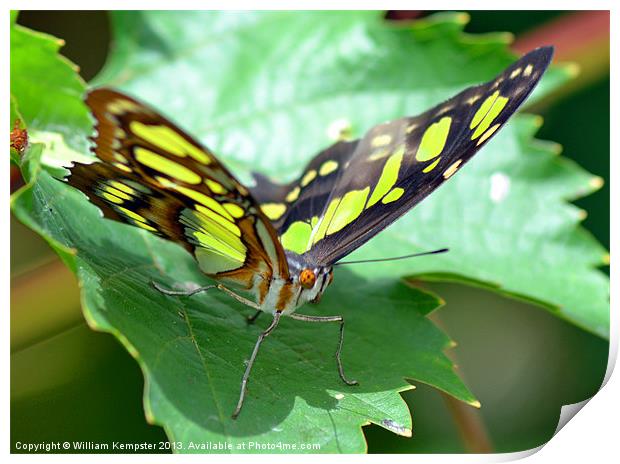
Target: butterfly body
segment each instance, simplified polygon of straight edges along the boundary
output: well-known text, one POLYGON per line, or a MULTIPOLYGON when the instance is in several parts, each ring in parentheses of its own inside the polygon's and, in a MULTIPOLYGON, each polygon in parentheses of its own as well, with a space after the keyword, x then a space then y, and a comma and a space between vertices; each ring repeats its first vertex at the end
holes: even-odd
POLYGON ((258 279, 250 291, 254 296, 261 310, 270 313, 278 312, 289 315, 307 303, 317 303, 325 290, 333 278, 332 268, 318 267, 312 268, 306 267, 294 269, 298 261, 291 260, 289 264, 294 272, 289 279, 274 278, 264 286, 262 279, 258 279))
POLYGON ((543 47, 526 54, 489 82, 469 88, 415 117, 407 117, 377 125, 358 140, 337 142, 313 158, 296 180, 286 185, 274 184, 262 175, 256 175, 257 185, 251 191, 239 182, 205 146, 152 109, 128 96, 110 89, 96 89, 90 92, 86 101, 97 121, 95 151, 100 162, 73 166, 68 182, 85 193, 106 217, 138 227, 177 243, 193 254, 201 270, 220 283, 205 288, 217 287, 248 306, 273 315, 273 322, 259 337, 243 377, 241 396, 234 417, 240 410, 250 369, 262 341, 277 325, 282 313, 306 322, 340 322, 340 343, 336 354, 340 377, 348 384, 356 383, 345 378, 340 361, 344 322, 340 316, 303 316, 296 310, 309 302, 317 302, 333 279, 333 266, 411 209, 463 167, 500 129, 534 89, 551 60, 552 47, 543 47))

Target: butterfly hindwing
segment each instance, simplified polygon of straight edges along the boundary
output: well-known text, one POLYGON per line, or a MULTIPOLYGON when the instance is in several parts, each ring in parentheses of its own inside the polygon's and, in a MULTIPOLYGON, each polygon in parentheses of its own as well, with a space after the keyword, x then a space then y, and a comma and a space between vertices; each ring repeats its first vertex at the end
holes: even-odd
POLYGON ((251 195, 218 161, 208 149, 150 108, 123 94, 106 88, 91 90, 86 101, 97 121, 97 132, 95 150, 100 162, 87 165, 77 163, 67 181, 85 193, 103 212, 106 217, 134 225, 181 244, 195 255, 203 271, 222 280, 229 280, 246 287, 252 286, 256 275, 269 279, 272 275, 289 276, 286 259, 275 232, 269 221, 262 213, 251 195))
POLYGON ((375 126, 361 139, 342 145, 337 144, 317 156, 296 181, 280 190, 263 186, 262 203, 282 202, 292 192, 299 197, 299 204, 287 205, 285 213, 275 223, 285 249, 306 255, 309 261, 324 266, 332 264, 360 246, 417 204, 460 169, 504 124, 535 87, 551 60, 553 48, 545 47, 530 52, 514 63, 490 82, 467 89, 452 98, 416 117, 404 118, 375 126), (302 182, 320 163, 334 166, 334 176, 321 186, 302 182), (267 192, 277 193, 278 197, 268 198, 267 192), (336 147, 348 148, 340 151, 336 147), (326 196, 328 186, 331 190, 326 196))

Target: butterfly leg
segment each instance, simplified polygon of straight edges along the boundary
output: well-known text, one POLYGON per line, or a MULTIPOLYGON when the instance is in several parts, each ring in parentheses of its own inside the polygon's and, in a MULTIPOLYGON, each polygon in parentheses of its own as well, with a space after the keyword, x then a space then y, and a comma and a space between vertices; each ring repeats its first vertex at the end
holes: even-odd
POLYGON ((239 302, 245 305, 253 308, 259 311, 261 307, 255 302, 245 298, 237 294, 231 290, 221 284, 215 286, 220 290, 227 294, 239 302))
POLYGON ((340 377, 344 383, 351 386, 360 384, 355 380, 349 380, 345 377, 341 359, 341 351, 343 346, 344 328, 344 318, 341 316, 312 316, 293 313, 289 316, 296 320, 308 322, 337 322, 340 324, 339 341, 337 350, 335 355, 339 374, 340 377))
POLYGON ((152 286, 157 290, 162 293, 166 295, 173 296, 191 296, 195 294, 209 290, 216 287, 216 285, 210 285, 202 287, 197 288, 193 290, 185 291, 180 291, 170 290, 160 286, 159 284, 154 281, 151 281, 152 286))
POLYGON ((250 359, 248 360, 244 374, 242 378, 240 394, 237 406, 232 415, 233 420, 237 418, 243 405, 250 373, 254 362, 257 356, 261 343, 278 325, 281 314, 280 312, 276 312, 270 325, 259 336, 252 352, 250 359))
MULTIPOLYGON (((260 311, 260 306, 256 303, 237 294, 221 284, 213 285, 209 285, 188 291, 175 291, 164 288, 154 281, 150 282, 154 288, 165 295, 174 296, 190 296, 215 288, 226 293, 239 302, 260 311)), ((258 317, 256 314, 252 318, 252 322, 258 317)))

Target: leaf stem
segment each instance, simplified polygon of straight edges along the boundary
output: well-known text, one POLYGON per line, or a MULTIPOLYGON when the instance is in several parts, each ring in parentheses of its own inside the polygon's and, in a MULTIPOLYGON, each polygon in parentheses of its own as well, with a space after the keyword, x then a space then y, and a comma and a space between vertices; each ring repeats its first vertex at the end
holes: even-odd
MULTIPOLYGON (((456 427, 463 444, 466 451, 472 453, 493 453, 493 446, 482 418, 479 410, 458 400, 446 393, 440 392, 456 427)), ((456 370, 460 371, 460 377, 465 382, 465 377, 462 370, 459 366, 454 350, 449 350, 446 354, 451 360, 454 365, 456 370)), ((444 333, 445 329, 437 312, 434 312, 428 316, 444 333)))
POLYGON ((440 393, 450 413, 457 428, 466 451, 472 453, 493 453, 493 447, 482 419, 478 410, 443 392, 440 393))

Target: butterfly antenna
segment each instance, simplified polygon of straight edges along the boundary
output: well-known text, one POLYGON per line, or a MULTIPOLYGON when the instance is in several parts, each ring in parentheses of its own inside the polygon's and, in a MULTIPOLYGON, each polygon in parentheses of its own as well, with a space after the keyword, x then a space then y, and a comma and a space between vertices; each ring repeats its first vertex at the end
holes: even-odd
POLYGON ((399 260, 428 255, 444 253, 450 250, 447 248, 442 248, 436 250, 395 257, 363 260, 347 261, 335 263, 334 266, 338 265, 351 264, 367 263, 378 262, 392 261, 399 260))

